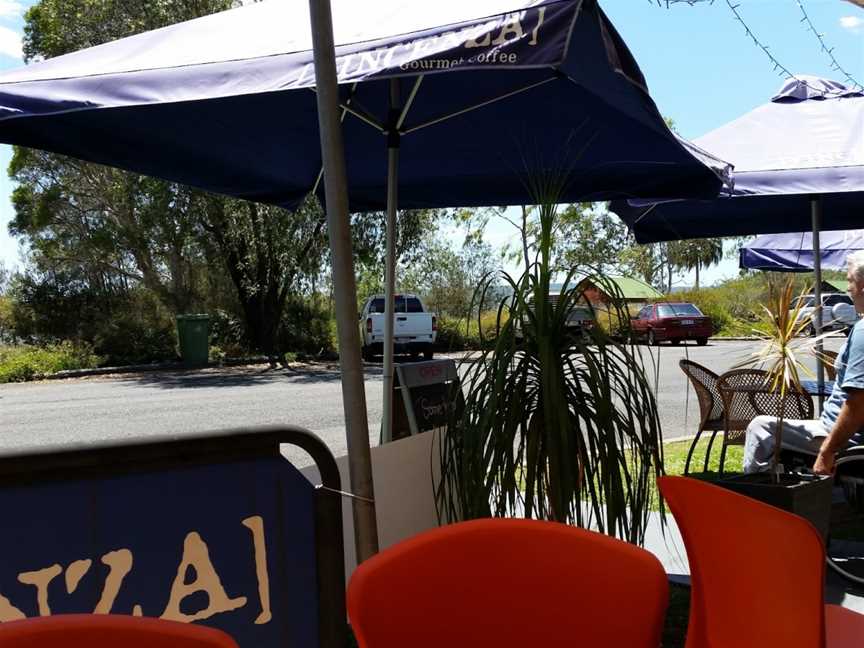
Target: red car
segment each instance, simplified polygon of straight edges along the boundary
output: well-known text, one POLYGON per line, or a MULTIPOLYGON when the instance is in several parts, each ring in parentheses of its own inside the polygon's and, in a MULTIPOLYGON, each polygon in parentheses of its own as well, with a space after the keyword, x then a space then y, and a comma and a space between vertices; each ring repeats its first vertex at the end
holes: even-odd
POLYGON ((662 341, 669 341, 676 346, 682 340, 696 340, 697 344, 701 346, 705 345, 713 332, 713 327, 710 318, 703 315, 701 311, 694 305, 690 303, 677 303, 665 302, 644 306, 635 318, 631 319, 631 327, 635 340, 643 339, 650 345, 655 345, 662 341))

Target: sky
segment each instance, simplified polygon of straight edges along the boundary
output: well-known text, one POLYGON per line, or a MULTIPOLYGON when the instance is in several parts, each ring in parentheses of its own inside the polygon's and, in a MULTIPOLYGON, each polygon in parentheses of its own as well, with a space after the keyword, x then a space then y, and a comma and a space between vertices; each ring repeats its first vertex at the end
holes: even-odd
MULTIPOLYGON (((696 138, 767 102, 783 82, 784 75, 746 33, 745 27, 737 20, 728 2, 732 3, 750 30, 784 68, 795 74, 817 75, 844 81, 844 73, 832 70, 833 63, 803 19, 802 7, 841 67, 859 83, 864 85, 864 10, 845 0, 717 0, 688 5, 685 1, 670 5, 646 0, 599 0, 602 7, 632 51, 648 83, 649 90, 662 114, 673 119, 679 133, 689 139, 696 138)), ((35 2, 31 0, 0 0, 0 71, 23 65, 20 44, 24 11, 35 2)), ((11 147, 0 145, 0 259, 8 268, 18 265, 19 255, 16 242, 7 235, 7 224, 13 215, 10 199, 12 185, 5 172, 11 156, 11 147)), ((728 260, 701 273, 702 284, 709 284, 737 274, 737 260, 728 260)), ((502 222, 490 225, 486 237, 494 246, 513 242, 517 230, 502 222)), ((692 285, 692 276, 683 276, 677 284, 692 285)))
MULTIPOLYGON (((21 45, 21 37, 23 29, 23 15, 27 8, 36 3, 31 0, 0 0, 0 72, 23 65, 21 45)), ((6 172, 11 159, 12 147, 0 144, 0 261, 9 269, 20 266, 17 242, 8 235, 8 224, 15 214, 11 205, 11 195, 13 185, 6 172)))

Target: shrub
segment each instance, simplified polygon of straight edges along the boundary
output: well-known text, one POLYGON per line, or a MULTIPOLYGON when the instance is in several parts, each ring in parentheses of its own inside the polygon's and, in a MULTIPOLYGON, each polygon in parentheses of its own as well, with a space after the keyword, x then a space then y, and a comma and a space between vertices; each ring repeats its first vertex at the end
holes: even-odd
POLYGON ((226 352, 222 348, 217 345, 210 344, 208 348, 208 363, 221 365, 225 360, 227 356, 226 352))
POLYGON ((128 299, 119 304, 99 322, 93 340, 93 346, 96 352, 103 356, 105 365, 123 365, 175 360, 177 356, 176 349, 177 343, 175 319, 158 301, 153 295, 142 290, 132 294, 128 299))
POLYGON ((278 349, 283 352, 287 351, 307 353, 316 357, 332 356, 336 347, 335 321, 325 303, 315 298, 296 297, 289 300, 286 306, 281 329, 278 336, 278 349))
POLYGON ((0 295, 0 343, 11 342, 14 338, 14 330, 13 303, 12 298, 6 295, 0 295))
POLYGON ((210 314, 209 328, 210 362, 221 362, 229 358, 238 358, 250 355, 248 341, 246 337, 244 324, 241 319, 223 309, 214 309, 210 314))
POLYGON ((68 341, 60 344, 43 347, 23 346, 0 348, 0 383, 21 382, 32 380, 40 376, 51 374, 64 370, 98 367, 100 359, 93 353, 91 348, 85 345, 74 346, 68 341))
MULTIPOLYGON (((481 327, 486 340, 495 336, 497 311, 486 311, 480 315, 479 323, 476 316, 469 319, 439 316, 437 321, 438 327, 436 342, 436 348, 442 351, 476 350, 482 348, 481 327)), ((502 316, 502 322, 506 322, 506 312, 502 316)))

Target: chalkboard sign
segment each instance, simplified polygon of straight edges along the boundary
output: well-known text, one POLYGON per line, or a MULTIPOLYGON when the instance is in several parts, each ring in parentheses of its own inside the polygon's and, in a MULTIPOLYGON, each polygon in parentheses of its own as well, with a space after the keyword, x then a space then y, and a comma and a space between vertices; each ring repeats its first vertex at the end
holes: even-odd
POLYGON ((435 360, 422 362, 400 364, 395 366, 396 372, 394 383, 393 414, 393 441, 405 437, 445 426, 453 408, 461 403, 461 390, 456 366, 454 360, 435 360))

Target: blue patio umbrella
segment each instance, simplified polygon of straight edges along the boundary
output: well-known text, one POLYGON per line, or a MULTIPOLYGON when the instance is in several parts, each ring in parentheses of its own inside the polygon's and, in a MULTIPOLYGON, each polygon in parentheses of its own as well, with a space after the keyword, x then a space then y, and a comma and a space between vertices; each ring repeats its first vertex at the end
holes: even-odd
POLYGON ((825 216, 820 229, 838 230, 859 227, 864 217, 864 92, 859 88, 848 88, 837 82, 806 76, 788 80, 769 102, 693 141, 695 145, 733 164, 731 181, 716 200, 614 201, 611 207, 630 227, 639 243, 696 238, 804 231, 812 229, 811 209, 814 199, 818 197, 825 216))
MULTIPOLYGON (((373 3, 333 0, 332 16, 350 208, 355 211, 388 209, 388 251, 387 294, 393 295, 393 229, 397 208, 527 204, 533 199, 523 180, 536 163, 566 164, 572 176, 562 200, 579 201, 617 198, 700 197, 716 195, 725 166, 675 137, 666 127, 632 55, 595 0, 377 0, 373 3)), ((265 1, 76 52, 0 75, 0 141, 69 155, 245 199, 292 207, 311 191, 321 193, 322 160, 309 6, 297 0, 265 1)), ((349 455, 366 448, 366 460, 350 462, 355 491, 353 467, 368 462, 368 435, 356 330, 356 294, 336 284, 349 455)), ((384 415, 389 419, 392 375, 392 297, 386 300, 384 415)), ((338 246, 349 259, 345 240, 338 246)))
MULTIPOLYGON (((815 321, 817 332, 821 327, 821 305, 820 232, 822 228, 833 230, 860 226, 864 217, 864 91, 830 80, 800 75, 788 80, 770 102, 695 140, 694 144, 731 163, 734 167, 730 182, 719 197, 711 200, 615 201, 611 207, 631 228, 637 240, 643 243, 681 239, 811 230, 814 255, 816 305, 815 321)), ((817 366, 818 378, 822 382, 822 366, 817 366)))
MULTIPOLYGON (((756 269, 768 271, 793 272, 812 272, 815 268, 816 255, 814 252, 812 231, 799 233, 769 234, 759 236, 753 241, 741 247, 739 254, 739 267, 743 269, 756 269)), ((830 231, 819 234, 819 256, 821 268, 825 269, 842 270, 846 269, 846 257, 853 252, 864 250, 864 230, 853 230, 830 231)))

